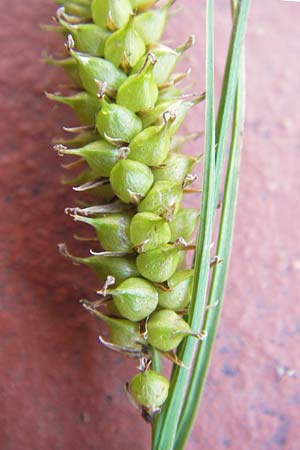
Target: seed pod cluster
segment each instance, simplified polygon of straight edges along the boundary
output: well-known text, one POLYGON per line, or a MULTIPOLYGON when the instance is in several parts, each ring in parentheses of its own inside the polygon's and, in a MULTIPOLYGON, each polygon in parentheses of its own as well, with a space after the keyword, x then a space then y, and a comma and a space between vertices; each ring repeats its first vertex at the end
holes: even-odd
POLYGON ((182 46, 172 49, 159 43, 173 0, 167 1, 159 7, 154 6, 155 0, 60 0, 56 16, 57 30, 65 36, 67 55, 62 59, 48 58, 48 62, 65 69, 72 82, 73 94, 47 94, 48 99, 70 106, 83 125, 69 130, 76 134, 70 139, 58 142, 55 148, 60 156, 68 155, 79 158, 66 167, 85 167, 81 172, 68 181, 83 197, 86 208, 70 208, 66 210, 75 220, 92 226, 101 250, 83 258, 70 255, 65 245, 60 243, 60 252, 74 262, 86 265, 93 269, 102 281, 101 298, 95 302, 83 301, 83 305, 110 328, 110 341, 99 338, 107 347, 140 358, 142 362, 139 372, 128 385, 129 392, 143 411, 150 415, 161 407, 168 395, 168 379, 150 368, 153 349, 175 359, 174 352, 185 336, 193 334, 183 315, 190 302, 194 270, 182 267, 185 253, 194 246, 187 244, 198 224, 198 212, 191 208, 182 208, 182 200, 187 187, 195 178, 190 174, 198 159, 180 152, 182 139, 175 136, 190 108, 204 98, 201 96, 187 101, 175 84, 187 75, 174 73, 176 64, 183 52, 193 44, 192 36, 182 46), (107 309, 106 314, 100 311, 104 305, 107 309))

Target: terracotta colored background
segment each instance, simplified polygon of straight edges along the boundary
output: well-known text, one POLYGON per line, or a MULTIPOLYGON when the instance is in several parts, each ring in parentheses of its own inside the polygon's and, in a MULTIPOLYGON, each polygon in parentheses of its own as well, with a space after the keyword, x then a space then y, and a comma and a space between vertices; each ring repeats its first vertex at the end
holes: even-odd
MULTIPOLYGON (((41 64, 39 60, 42 51, 54 37, 41 33, 37 24, 47 22, 55 9, 50 0, 15 0, 1 3, 1 63, 0 83, 2 118, 0 124, 1 146, 1 245, 2 264, 0 330, 1 377, 0 450, 148 450, 150 431, 124 397, 123 384, 134 372, 134 364, 100 347, 97 342, 98 326, 77 302, 80 297, 91 296, 98 282, 86 269, 71 266, 57 254, 57 242, 68 241, 74 251, 85 250, 70 242, 75 227, 63 212, 65 206, 74 204, 72 192, 59 184, 62 173, 61 162, 50 148, 51 138, 59 133, 62 125, 75 123, 69 113, 62 109, 55 109, 43 98, 43 89, 56 90, 62 78, 60 73, 41 64)), ((266 0, 253 2, 247 38, 248 107, 237 224, 231 268, 222 323, 201 410, 188 450, 280 450, 300 450, 299 408, 300 402, 300 302, 300 236, 299 215, 300 169, 299 142, 300 4, 266 0)), ((204 1, 177 0, 182 9, 180 15, 172 18, 166 38, 174 37, 178 45, 190 31, 197 34, 197 46, 189 53, 187 65, 192 65, 196 91, 203 91, 204 1)), ((216 0, 217 83, 220 83, 230 21, 227 1, 216 0)), ((195 110, 185 125, 189 132, 203 127, 195 110)))

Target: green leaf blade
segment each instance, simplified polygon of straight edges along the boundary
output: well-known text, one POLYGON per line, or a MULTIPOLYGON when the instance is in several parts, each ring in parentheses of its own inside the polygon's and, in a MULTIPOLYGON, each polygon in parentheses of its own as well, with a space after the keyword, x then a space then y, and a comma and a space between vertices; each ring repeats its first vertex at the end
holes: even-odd
POLYGON ((206 340, 200 344, 195 359, 195 364, 181 417, 179 423, 176 442, 175 446, 176 450, 182 450, 188 437, 193 423, 197 413, 198 406, 205 383, 208 369, 219 321, 230 256, 237 199, 241 148, 241 137, 244 120, 244 79, 243 70, 240 70, 240 79, 235 97, 234 118, 230 154, 226 179, 225 183, 224 200, 221 218, 217 248, 216 252, 222 263, 217 265, 214 270, 209 295, 208 304, 210 307, 207 311, 204 322, 204 327, 207 331, 208 335, 206 340))
POLYGON ((238 79, 241 49, 244 41, 245 35, 251 0, 240 0, 235 2, 236 4, 234 21, 230 41, 223 82, 217 118, 216 129, 216 203, 218 203, 218 199, 222 178, 222 173, 226 151, 228 131, 230 124, 238 79))
MULTIPOLYGON (((212 236, 214 216, 215 182, 215 127, 214 104, 214 43, 213 20, 214 4, 213 0, 207 0, 207 10, 206 14, 207 32, 206 69, 206 94, 206 112, 205 155, 203 189, 200 218, 200 224, 195 263, 195 280, 193 292, 193 298, 190 309, 189 322, 194 332, 200 332, 202 320, 205 309, 205 303, 210 261, 210 248, 212 236)), ((171 450, 174 444, 176 429, 184 399, 186 389, 189 379, 189 369, 175 367, 172 376, 169 397, 161 413, 155 423, 153 437, 153 450, 171 450)), ((187 338, 184 343, 181 354, 183 363, 188 367, 192 364, 196 343, 195 338, 187 338)))

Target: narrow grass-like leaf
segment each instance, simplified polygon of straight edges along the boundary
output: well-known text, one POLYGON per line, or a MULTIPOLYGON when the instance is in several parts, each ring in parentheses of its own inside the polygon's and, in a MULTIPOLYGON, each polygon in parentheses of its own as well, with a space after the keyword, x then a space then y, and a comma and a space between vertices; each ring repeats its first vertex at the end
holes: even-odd
MULTIPOLYGON (((175 447, 168 434, 172 436, 178 423, 177 419, 179 406, 183 404, 182 398, 171 401, 175 395, 184 395, 188 379, 188 375, 178 368, 173 371, 170 400, 166 406, 164 414, 156 432, 163 440, 163 446, 156 448, 173 448, 177 450, 182 449, 189 434, 201 394, 217 328, 220 306, 208 310, 203 327, 208 333, 208 339, 199 346, 194 368, 179 425, 175 447), (166 423, 173 427, 172 431, 166 427, 166 423), (165 439, 164 430, 167 435, 167 440, 165 439), (171 408, 178 408, 174 412, 171 408), (202 350, 208 348, 207 352, 202 350)), ((244 38, 250 2, 251 1, 238 2, 225 71, 216 129, 217 148, 216 165, 216 182, 215 199, 218 198, 221 182, 228 135, 239 71, 241 49, 244 38)), ((218 256, 225 261, 221 265, 217 265, 214 271, 209 298, 209 305, 213 304, 215 297, 221 301, 224 288, 231 245, 232 230, 236 198, 237 186, 229 189, 228 184, 234 183, 233 176, 235 165, 239 160, 232 162, 232 155, 229 162, 227 178, 225 188, 231 192, 226 194, 227 212, 223 212, 220 227, 220 240, 217 250, 218 256)), ((192 302, 189 316, 192 327, 196 317, 201 325, 203 314, 203 309, 205 305, 205 294, 204 297, 193 297, 196 301, 192 302)), ((195 345, 189 338, 182 347, 180 354, 185 364, 187 360, 191 363, 195 345)), ((241 117, 241 96, 239 87, 239 94, 236 94, 234 123, 237 128, 241 117)), ((195 283, 195 293, 206 293, 207 279, 202 279, 199 287, 199 277, 195 283)), ((233 131, 231 151, 237 145, 236 140, 239 133, 235 127, 233 131)), ((201 263, 201 258, 195 261, 196 277, 201 274, 201 263), (199 273, 197 268, 199 263, 199 273)), ((198 244, 203 244, 200 231, 198 244)), ((203 199, 201 211, 205 209, 205 199, 203 199)), ((154 449, 157 442, 154 432, 154 449)))
MULTIPOLYGON (((217 255, 222 260, 221 264, 216 265, 213 274, 209 294, 208 307, 204 322, 204 328, 208 331, 207 339, 199 345, 195 359, 195 363, 189 387, 187 393, 178 428, 175 446, 176 450, 183 450, 194 421, 205 382, 211 355, 216 334, 221 310, 223 294, 229 262, 232 240, 238 189, 240 156, 241 152, 243 124, 244 124, 244 72, 243 67, 241 67, 239 81, 235 98, 233 126, 230 153, 225 184, 224 197, 217 248, 217 255)), ((240 66, 245 66, 242 61, 240 66)))
POLYGON ((242 45, 244 40, 247 22, 251 0, 239 0, 236 5, 235 15, 226 64, 220 100, 217 117, 216 130, 216 203, 218 203, 218 199, 222 178, 222 174, 227 145, 228 131, 230 124, 239 71, 240 57, 242 45))
MULTIPOLYGON (((205 301, 209 274, 210 258, 210 249, 215 211, 214 201, 215 197, 215 128, 214 105, 214 45, 213 16, 214 4, 213 0, 207 0, 206 21, 206 91, 207 95, 206 99, 205 154, 203 189, 200 219, 200 225, 195 262, 195 279, 193 293, 193 299, 190 306, 189 322, 194 332, 201 332, 201 319, 205 310, 205 301)), ((189 378, 189 369, 175 367, 172 376, 169 396, 166 404, 157 419, 154 427, 153 442, 153 450, 169 450, 173 448, 176 430, 189 378)), ((192 363, 196 344, 195 339, 189 337, 183 344, 182 360, 186 367, 190 367, 192 363)))

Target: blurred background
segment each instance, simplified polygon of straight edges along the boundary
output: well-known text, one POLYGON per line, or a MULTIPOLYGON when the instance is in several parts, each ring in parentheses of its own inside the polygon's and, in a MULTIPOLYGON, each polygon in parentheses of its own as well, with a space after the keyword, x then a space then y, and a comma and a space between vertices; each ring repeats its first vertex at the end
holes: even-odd
MULTIPOLYGON (((49 0, 13 0, 8 4, 1 2, 1 28, 0 89, 2 117, 0 124, 1 148, 1 270, 0 325, 1 329, 0 450, 148 450, 151 430, 125 398, 123 385, 135 372, 135 363, 101 347, 97 340, 99 326, 77 303, 80 298, 93 296, 100 283, 86 268, 72 266, 57 254, 57 242, 67 242, 73 251, 85 255, 87 247, 72 242, 72 235, 79 230, 64 213, 64 207, 75 205, 72 190, 60 184, 63 173, 61 161, 52 149, 52 137, 62 135, 61 126, 77 123, 67 109, 54 107, 43 95, 43 91, 56 91, 63 78, 59 71, 41 64, 42 50, 52 51, 63 47, 59 38, 41 31, 38 24, 49 23, 56 6, 49 0)), ((300 165, 299 105, 300 41, 300 3, 266 0, 262 2, 253 1, 247 35, 247 113, 238 209, 231 265, 221 325, 203 400, 188 450, 299 450, 300 360, 300 223, 299 219, 300 165)), ((191 32, 197 35, 196 45, 186 55, 183 66, 192 68, 192 92, 204 91, 205 2, 201 0, 178 0, 173 10, 180 12, 171 18, 164 40, 179 45, 191 32)), ((231 24, 229 1, 215 0, 216 80, 219 92, 231 24)), ((189 132, 203 129, 203 104, 189 114, 183 131, 189 132)), ((203 152, 203 143, 200 139, 192 150, 203 152)))

